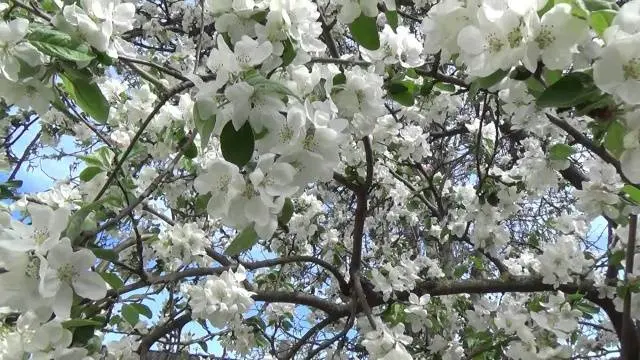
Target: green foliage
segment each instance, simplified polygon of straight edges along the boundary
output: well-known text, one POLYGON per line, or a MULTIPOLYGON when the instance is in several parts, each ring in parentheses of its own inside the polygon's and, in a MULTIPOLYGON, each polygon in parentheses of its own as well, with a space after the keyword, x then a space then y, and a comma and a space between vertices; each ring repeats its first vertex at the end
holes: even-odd
POLYGON ((283 207, 278 217, 278 222, 282 225, 287 225, 293 215, 294 211, 294 207, 293 203, 291 199, 287 197, 285 200, 283 207))
POLYGON ((509 73, 508 71, 500 69, 493 73, 485 77, 478 78, 471 83, 469 90, 469 98, 471 99, 475 97, 480 89, 487 89, 496 84, 506 77, 509 73))
POLYGON ((416 86, 412 81, 404 80, 396 80, 392 81, 388 88, 388 92, 392 99, 402 105, 407 106, 413 106, 415 99, 414 94, 416 86))
POLYGON ((200 107, 198 102, 196 102, 193 107, 193 115, 195 126, 200 136, 201 144, 201 148, 204 149, 206 148, 210 140, 211 135, 215 126, 216 118, 215 114, 205 118, 201 113, 200 107))
POLYGON ((549 158, 552 160, 565 160, 575 153, 575 149, 569 145, 565 144, 556 144, 551 146, 549 150, 549 158))
POLYGON ((394 303, 389 305, 382 315, 382 318, 385 323, 388 323, 394 326, 405 321, 406 319, 406 314, 405 310, 406 306, 400 303, 394 303))
POLYGON ((628 196, 628 198, 637 204, 640 204, 640 189, 637 187, 633 185, 628 184, 623 187, 622 191, 628 196))
POLYGON ((292 63, 296 56, 296 52, 292 39, 288 39, 283 42, 284 50, 283 48, 282 61, 283 61, 282 66, 286 66, 292 63))
POLYGON ((537 105, 541 107, 571 107, 582 103, 588 101, 595 96, 597 96, 601 93, 595 85, 591 76, 582 72, 574 72, 566 75, 546 89, 537 99, 537 105))
POLYGON ((53 29, 41 26, 33 26, 30 30, 27 38, 34 47, 47 55, 63 60, 75 62, 88 62, 94 59, 95 56, 87 45, 80 41, 72 38, 70 35, 53 29))
POLYGON ((244 251, 249 249, 258 242, 258 236, 252 224, 241 231, 232 241, 229 245, 224 252, 225 255, 233 256, 239 254, 244 251))
POLYGON ((605 30, 610 26, 613 20, 617 13, 616 11, 612 10, 599 10, 591 13, 589 19, 589 24, 598 35, 601 36, 603 35, 605 30))
POLYGON ((133 303, 128 305, 129 306, 134 309, 137 313, 151 319, 153 315, 149 307, 143 304, 139 303, 133 303))
POLYGON ((266 94, 276 94, 282 96, 291 96, 301 101, 301 99, 286 86, 281 83, 277 81, 266 78, 258 72, 254 71, 250 71, 245 74, 245 81, 254 88, 254 91, 259 93, 266 94))
POLYGON ((126 304, 122 306, 121 312, 122 318, 124 318, 131 326, 135 326, 139 321, 139 316, 140 314, 138 310, 131 304, 126 304))
POLYGON ((352 22, 349 27, 354 40, 363 47, 369 50, 377 50, 380 46, 380 40, 375 17, 368 17, 362 14, 352 22))
POLYGON ((240 167, 242 167, 248 163, 251 159, 255 148, 255 140, 253 131, 251 126, 247 121, 237 132, 235 129, 232 122, 230 120, 224 127, 220 136, 220 141, 221 151, 224 159, 240 167))
POLYGON ((626 128, 619 121, 615 121, 608 125, 606 134, 604 138, 604 145, 607 150, 617 158, 621 155, 624 149, 623 139, 626 133, 626 128))
POLYGON ((104 96, 96 83, 92 81, 92 76, 90 72, 85 70, 79 70, 69 66, 65 66, 61 75, 65 88, 69 95, 84 112, 100 123, 105 123, 107 122, 110 109, 110 105, 104 96))
POLYGON ((112 249, 108 249, 97 247, 93 247, 89 249, 94 253, 94 254, 97 258, 112 262, 117 261, 118 261, 118 253, 112 249))
POLYGON ((102 322, 94 320, 88 319, 71 319, 62 322, 62 326, 67 329, 78 328, 76 327, 93 326, 101 326, 102 322))
POLYGON ((103 171, 103 169, 99 167, 95 166, 89 166, 84 169, 79 175, 80 180, 87 182, 94 178, 95 176, 103 171))
POLYGON ((101 272, 100 275, 111 288, 117 290, 123 287, 125 283, 121 280, 119 276, 113 273, 107 272, 101 272))
POLYGON ((397 11, 393 10, 389 10, 385 12, 385 14, 386 18, 389 25, 395 32, 397 28, 399 23, 398 15, 397 11))
POLYGON ((21 187, 23 182, 20 180, 9 180, 11 181, 7 181, 4 183, 0 184, 0 200, 9 199, 13 198, 16 194, 16 190, 21 187))

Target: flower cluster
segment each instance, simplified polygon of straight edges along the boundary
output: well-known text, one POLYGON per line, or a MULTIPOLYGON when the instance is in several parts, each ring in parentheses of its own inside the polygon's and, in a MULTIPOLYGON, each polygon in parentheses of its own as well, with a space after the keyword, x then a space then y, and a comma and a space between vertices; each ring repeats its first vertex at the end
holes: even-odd
POLYGON ((399 324, 392 328, 386 327, 388 326, 380 321, 377 325, 378 329, 367 332, 364 336, 362 344, 367 350, 373 359, 390 360, 394 359, 405 360, 413 359, 404 346, 412 343, 412 338, 404 334, 404 328, 403 324, 399 324))
POLYGON ((193 316, 200 319, 208 320, 215 326, 221 328, 226 324, 237 319, 255 303, 251 297, 253 293, 245 289, 242 283, 246 278, 244 268, 240 265, 235 272, 231 270, 225 271, 219 276, 210 276, 196 285, 184 285, 182 291, 189 295, 189 304, 192 310, 193 316))

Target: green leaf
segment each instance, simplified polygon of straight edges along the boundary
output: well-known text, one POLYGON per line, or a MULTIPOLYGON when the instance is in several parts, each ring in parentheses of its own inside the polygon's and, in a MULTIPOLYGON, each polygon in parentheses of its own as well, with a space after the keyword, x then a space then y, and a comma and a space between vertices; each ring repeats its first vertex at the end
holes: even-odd
POLYGON ((441 90, 449 92, 454 92, 455 90, 455 86, 452 84, 440 82, 436 82, 438 83, 435 83, 435 87, 441 90))
POLYGON ((537 105, 541 107, 571 107, 579 104, 587 100, 592 97, 601 94, 595 85, 591 76, 581 72, 574 72, 565 76, 547 88, 537 99, 537 105))
POLYGON ((252 248, 257 242, 258 236, 252 224, 241 231, 232 241, 229 245, 224 252, 224 254, 230 256, 237 255, 248 249, 252 248))
POLYGON ((67 329, 86 326, 103 326, 102 322, 94 320, 88 319, 71 319, 62 322, 62 326, 67 329))
POLYGON ((485 77, 478 78, 473 81, 470 86, 469 98, 475 98, 477 92, 481 89, 487 89, 491 87, 499 82, 507 76, 509 72, 505 70, 500 69, 485 77))
POLYGON ((81 181, 87 182, 94 178, 95 176, 103 171, 100 167, 91 166, 86 168, 79 174, 79 177, 81 181))
POLYGON ((202 112, 200 108, 199 102, 195 102, 193 109, 193 115, 196 128, 200 136, 201 144, 201 148, 204 149, 206 148, 208 144, 215 125, 217 115, 213 114, 208 117, 201 116, 202 112))
POLYGON ((586 9, 592 12, 595 12, 603 10, 613 10, 616 6, 616 2, 612 0, 583 0, 584 5, 586 9))
POLYGON ((112 289, 117 290, 123 287, 124 283, 116 274, 107 272, 102 272, 98 274, 104 279, 104 281, 108 284, 109 284, 112 289))
POLYGON ((618 159, 624 150, 623 139, 626 133, 626 129, 619 121, 615 121, 609 124, 604 140, 604 145, 607 150, 618 159))
POLYGON ((575 309, 579 310, 585 314, 595 314, 599 312, 599 308, 589 304, 585 302, 581 302, 577 304, 576 303, 575 309))
POLYGON ((405 321, 406 318, 405 305, 398 303, 393 303, 383 312, 382 317, 383 321, 390 324, 394 325, 394 326, 400 323, 405 321))
POLYGON ((192 141, 186 148, 183 153, 184 157, 188 159, 192 159, 198 156, 198 151, 196 146, 192 141))
POLYGON ((288 39, 282 42, 284 47, 282 57, 282 66, 287 66, 292 63, 296 56, 296 50, 293 44, 292 40, 288 39))
POLYGON ((427 79, 424 79, 422 87, 420 89, 420 95, 425 97, 430 95, 432 91, 435 84, 435 82, 433 81, 427 81, 427 79))
POLYGON ((253 155, 255 144, 254 134, 250 124, 247 121, 237 132, 235 129, 231 121, 229 121, 222 130, 220 137, 220 145, 222 154, 225 160, 237 165, 238 167, 242 167, 250 161, 253 155))
POLYGON ((637 186, 627 184, 623 187, 622 191, 628 195, 631 200, 639 204, 640 204, 640 188, 636 187, 637 186))
POLYGON ((398 15, 397 11, 393 10, 389 10, 385 12, 385 17, 386 15, 387 22, 394 32, 395 32, 398 26, 399 21, 398 20, 398 15))
POLYGON ((278 221, 279 223, 284 225, 288 224, 288 223, 292 216, 294 211, 294 208, 293 203, 291 199, 287 197, 285 200, 284 204, 279 216, 278 217, 278 221))
POLYGON ((42 0, 41 5, 42 9, 47 12, 55 12, 59 10, 59 9, 57 5, 53 0, 42 0))
POLYGON ((563 75, 562 70, 550 70, 546 68, 545 67, 542 73, 542 76, 547 86, 550 86, 562 78, 563 75))
POLYGON ((303 101, 286 86, 279 82, 274 80, 268 79, 256 72, 251 72, 245 77, 245 81, 254 88, 254 91, 265 94, 277 94, 283 96, 291 96, 301 101, 303 101))
POLYGON ((73 332, 72 341, 73 346, 81 347, 85 347, 88 342, 93 338, 95 331, 95 326, 92 325, 88 326, 81 326, 74 328, 73 332))
POLYGON ((112 262, 117 261, 119 257, 117 252, 116 252, 112 249, 107 249, 96 247, 94 248, 89 248, 94 254, 97 258, 112 262))
POLYGON ((598 35, 601 36, 603 35, 605 30, 610 26, 613 20, 617 13, 616 11, 612 10, 598 10, 600 11, 595 11, 590 14, 589 20, 589 24, 598 35))
POLYGON ((391 83, 388 90, 389 94, 393 100, 405 106, 412 106, 414 103, 414 94, 415 84, 410 81, 400 81, 396 80, 391 83))
MULTIPOLYGON (((618 250, 609 255, 609 265, 616 266, 620 265, 625 258, 625 251, 623 250, 618 250)), ((640 190, 636 188, 635 190, 638 191, 638 196, 640 196, 640 190)), ((626 185, 629 186, 631 185, 626 185)))
POLYGON ((149 307, 143 304, 139 303, 134 303, 129 305, 135 309, 138 313, 150 319, 151 319, 153 315, 152 312, 149 307))
POLYGON ((344 73, 340 73, 338 74, 337 74, 333 77, 332 82, 333 86, 341 85, 346 83, 346 77, 344 73))
POLYGON ((545 90, 545 86, 536 79, 532 77, 529 77, 525 82, 527 86, 529 93, 537 99, 545 90))
POLYGON ((555 1, 553 0, 548 0, 543 8, 537 12, 538 16, 541 17, 555 5, 555 1))
POLYGON ((47 55, 64 60, 75 62, 88 62, 95 58, 88 46, 74 39, 69 35, 65 33, 49 28, 39 26, 37 27, 32 27, 27 38, 32 45, 39 50, 47 55))
POLYGON ((376 19, 375 17, 368 17, 362 14, 349 25, 349 28, 354 39, 358 44, 369 50, 377 50, 380 46, 380 42, 376 19))
POLYGON ((567 3, 571 5, 572 9, 572 15, 581 19, 587 20, 589 12, 583 0, 556 0, 555 2, 556 4, 563 3, 567 3))
POLYGON ((103 202, 109 199, 108 197, 104 197, 96 202, 91 203, 81 208, 71 215, 68 225, 65 232, 65 236, 72 240, 72 244, 77 245, 76 241, 80 240, 79 237, 82 232, 82 227, 85 220, 91 213, 100 207, 103 202))
POLYGON ((570 146, 566 144, 557 144, 552 146, 549 150, 549 158, 552 160, 564 160, 568 159, 571 155, 575 153, 575 150, 570 146))
POLYGON ((134 326, 138 323, 139 319, 139 313, 137 309, 132 305, 134 304, 126 304, 122 306, 121 313, 122 317, 130 324, 134 326))
POLYGON ((90 73, 85 76, 79 76, 80 72, 72 72, 65 68, 62 78, 66 88, 72 98, 81 109, 97 121, 103 124, 107 122, 110 109, 110 105, 95 82, 92 82, 90 73))
POLYGON ((521 81, 527 80, 532 74, 527 68, 521 65, 515 68, 509 73, 509 77, 512 79, 516 80, 521 81))

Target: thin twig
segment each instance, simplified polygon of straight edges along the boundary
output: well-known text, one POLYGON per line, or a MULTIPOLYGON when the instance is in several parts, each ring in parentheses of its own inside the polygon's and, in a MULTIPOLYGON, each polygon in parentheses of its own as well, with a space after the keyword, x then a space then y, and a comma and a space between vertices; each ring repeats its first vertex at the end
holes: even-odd
POLYGON ((28 158, 33 148, 37 143, 41 136, 42 132, 42 130, 41 129, 27 146, 24 151, 23 155, 21 157, 18 161, 15 167, 11 173, 8 179, 8 181, 12 181, 15 177, 20 169, 22 165, 28 158))
POLYGON ((637 354, 633 354, 630 348, 630 343, 636 341, 635 328, 631 314, 631 290, 629 286, 630 276, 633 272, 635 252, 637 225, 637 215, 631 214, 629 220, 629 233, 626 251, 625 280, 626 291, 624 299, 622 319, 622 335, 621 342, 623 359, 628 360, 637 360, 637 354))

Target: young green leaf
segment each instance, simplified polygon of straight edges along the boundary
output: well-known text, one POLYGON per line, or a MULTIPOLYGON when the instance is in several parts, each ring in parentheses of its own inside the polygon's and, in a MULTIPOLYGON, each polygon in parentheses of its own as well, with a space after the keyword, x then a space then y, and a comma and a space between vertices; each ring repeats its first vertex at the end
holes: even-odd
POLYGON ((216 118, 215 113, 208 117, 202 116, 202 112, 200 109, 201 105, 197 102, 193 105, 193 115, 196 128, 200 136, 201 144, 201 148, 204 149, 206 148, 210 140, 211 135, 215 126, 216 118))
POLYGON ((389 85, 388 92, 392 99, 401 104, 405 106, 412 106, 414 103, 414 94, 415 84, 410 81, 399 81, 395 80, 389 85))
POLYGON ((30 43, 36 48, 47 55, 64 60, 75 62, 88 62, 95 58, 95 56, 88 46, 74 39, 69 35, 65 33, 49 28, 38 26, 31 29, 27 37, 30 43))
POLYGON ((232 241, 229 245, 224 252, 224 254, 230 256, 237 255, 249 249, 258 242, 258 236, 252 224, 241 231, 232 241))
POLYGON ((580 72, 574 72, 565 76, 547 88, 537 99, 537 105, 541 107, 569 107, 577 105, 591 98, 600 94, 600 92, 594 83, 592 78, 588 74, 580 72))
POLYGON ((77 76, 77 74, 72 74, 66 70, 62 75, 62 79, 69 94, 80 108, 90 116, 100 123, 105 123, 107 122, 110 109, 110 105, 95 82, 92 82, 90 75, 86 77, 77 76))
POLYGON ((103 278, 103 279, 111 288, 116 290, 122 288, 124 285, 124 283, 116 274, 107 272, 102 272, 98 274, 103 278))
POLYGON ((139 303, 134 303, 129 305, 135 309, 138 313, 150 319, 151 319, 153 315, 152 312, 149 307, 143 304, 139 303))
POLYGON ((291 96, 301 101, 299 97, 288 88, 288 87, 277 81, 265 78, 265 77, 258 73, 250 73, 245 79, 246 82, 254 88, 255 92, 266 94, 275 94, 282 95, 291 96))
POLYGON ((62 326, 67 329, 86 326, 102 326, 102 322, 94 320, 88 319, 71 319, 62 322, 62 326))
POLYGON ((349 28, 354 39, 358 44, 369 50, 377 50, 380 46, 380 40, 375 17, 368 17, 362 14, 349 25, 349 28))
POLYGON ((612 10, 599 10, 591 13, 589 19, 589 24, 592 28, 599 36, 603 35, 605 30, 610 26, 613 20, 617 13, 616 11, 612 10))
POLYGON ((237 132, 230 120, 224 127, 221 133, 220 140, 221 151, 224 159, 240 167, 242 167, 250 161, 253 155, 255 144, 254 134, 250 124, 247 121, 237 132))
POLYGON ((296 55, 296 50, 292 41, 292 40, 288 39, 284 41, 283 42, 283 47, 284 47, 282 55, 282 66, 288 66, 295 59, 296 55))
POLYGON ((279 216, 278 217, 278 221, 279 223, 284 225, 288 224, 288 223, 292 216, 294 211, 294 207, 293 203, 291 199, 287 197, 285 200, 284 204, 279 216))
POLYGON ((549 150, 549 158, 552 160, 564 160, 568 159, 571 155, 575 153, 575 150, 570 146, 566 144, 557 144, 552 146, 549 150))
POLYGON ((625 135, 627 131, 625 127, 618 121, 614 121, 607 126, 607 131, 604 140, 604 147, 618 159, 624 150, 624 146, 623 141, 625 135))
POLYGON ((79 175, 80 180, 87 182, 94 178, 95 176, 103 171, 100 167, 93 166, 89 166, 84 169, 79 175))
POLYGON ((139 311, 132 305, 134 304, 126 304, 122 306, 121 313, 122 316, 130 325, 134 326, 138 323, 139 319, 139 311))
POLYGON ((386 15, 387 22, 394 32, 395 32, 399 24, 398 15, 397 11, 393 10, 389 10, 385 12, 385 17, 386 15))

